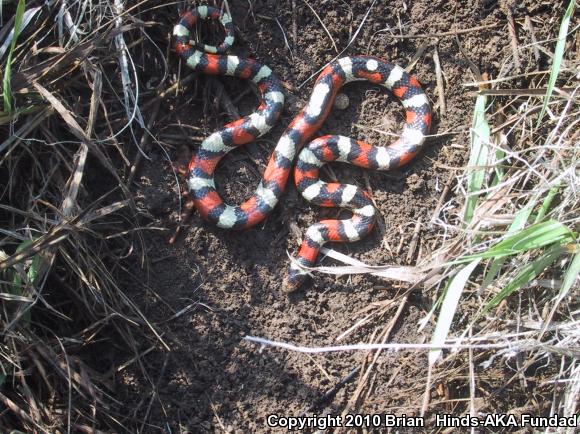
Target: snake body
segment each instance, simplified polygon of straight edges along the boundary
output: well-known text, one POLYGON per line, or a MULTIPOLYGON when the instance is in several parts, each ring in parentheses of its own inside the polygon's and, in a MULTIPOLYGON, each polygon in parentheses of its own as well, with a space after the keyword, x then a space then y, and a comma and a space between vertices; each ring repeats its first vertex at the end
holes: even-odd
POLYGON ((419 152, 431 124, 431 114, 428 100, 418 81, 400 67, 379 58, 368 56, 345 57, 329 63, 318 76, 308 103, 293 119, 277 143, 258 187, 250 199, 238 206, 225 205, 216 190, 213 177, 218 161, 228 152, 239 145, 247 143, 269 130, 279 117, 284 100, 280 83, 269 68, 253 60, 220 54, 234 41, 230 17, 211 7, 199 7, 183 14, 180 22, 174 29, 175 49, 194 70, 208 74, 228 75, 254 80, 262 94, 262 103, 255 113, 232 123, 205 139, 192 158, 189 166, 188 185, 196 207, 203 217, 223 228, 240 229, 251 227, 261 221, 275 207, 283 192, 297 152, 302 149, 294 173, 296 186, 305 199, 321 206, 350 208, 354 216, 345 220, 324 220, 310 227, 306 233, 296 260, 292 263, 283 286, 287 291, 299 288, 308 274, 302 267, 313 267, 320 248, 327 241, 357 241, 372 230, 376 219, 374 206, 368 193, 352 185, 322 182, 319 178, 320 167, 328 162, 340 161, 371 169, 386 170, 406 164, 419 152), (391 91, 401 102, 406 111, 406 120, 401 137, 388 147, 377 147, 341 136, 327 136, 321 137, 304 146, 320 127, 329 114, 338 91, 347 82, 364 80, 381 85, 391 91), (189 39, 191 28, 198 18, 221 19, 226 31, 226 39, 220 47, 193 46, 189 39))
POLYGON ((284 104, 284 96, 280 82, 269 67, 252 59, 223 54, 234 41, 233 24, 229 15, 209 6, 201 6, 184 12, 179 23, 173 29, 175 50, 193 70, 206 74, 232 76, 253 81, 257 86, 261 95, 261 103, 257 110, 248 116, 225 125, 222 130, 216 132, 207 137, 195 151, 189 164, 187 181, 190 195, 202 217, 222 228, 231 229, 242 229, 251 227, 261 221, 273 209, 282 193, 293 161, 287 159, 281 151, 273 155, 261 182, 254 195, 240 206, 232 206, 224 203, 215 188, 214 173, 217 165, 223 156, 238 146, 249 143, 269 131, 279 118, 284 104), (195 44, 190 41, 190 31, 198 19, 220 20, 227 32, 223 43, 217 47, 203 44, 195 44))

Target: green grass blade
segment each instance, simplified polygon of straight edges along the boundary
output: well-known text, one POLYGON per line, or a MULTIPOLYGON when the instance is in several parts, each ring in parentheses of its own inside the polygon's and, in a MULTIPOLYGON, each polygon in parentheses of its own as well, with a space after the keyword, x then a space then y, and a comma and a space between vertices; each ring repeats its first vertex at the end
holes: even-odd
POLYGON ((537 121, 536 128, 540 126, 548 104, 554 89, 556 81, 560 71, 561 64, 564 54, 566 40, 569 24, 575 8, 575 0, 570 0, 561 23, 557 42, 554 53, 554 57, 547 88, 543 103, 542 108, 537 121))
POLYGON ((507 233, 510 234, 518 231, 523 229, 528 221, 531 214, 537 202, 537 198, 533 197, 524 207, 517 212, 512 223, 508 229, 507 233))
POLYGON ((556 260, 560 257, 568 252, 566 248, 560 245, 558 245, 553 247, 549 250, 533 261, 524 266, 521 270, 508 285, 507 285, 495 296, 487 303, 483 309, 484 314, 497 305, 515 291, 519 289, 534 279, 556 260))
POLYGON ((552 220, 544 222, 538 223, 522 230, 503 240, 491 248, 491 256, 495 256, 495 254, 512 254, 512 252, 523 252, 539 248, 557 242, 572 242, 575 238, 573 233, 568 227, 557 221, 552 220))
MULTIPOLYGON (((527 222, 537 200, 532 198, 524 207, 517 212, 512 223, 508 229, 506 234, 512 234, 523 229, 527 222)), ((500 270, 506 258, 498 258, 493 260, 484 278, 480 288, 481 291, 487 288, 500 270)))
POLYGON ((486 95, 479 95, 476 100, 470 138, 470 143, 471 150, 468 165, 467 198, 465 205, 465 210, 463 219, 466 226, 472 219, 479 198, 475 193, 482 188, 486 173, 486 169, 482 167, 487 165, 489 152, 490 150, 488 145, 490 137, 490 128, 485 115, 487 100, 486 95))
MULTIPOLYGON (((457 307, 460 297, 470 276, 479 263, 481 259, 476 259, 461 269, 450 281, 446 290, 439 316, 431 342, 434 345, 441 345, 446 341, 457 307)), ((429 365, 432 365, 439 359, 441 352, 440 348, 429 351, 429 365)))
POLYGON ((534 224, 540 222, 545 216, 550 207, 553 200, 557 193, 560 188, 560 183, 551 188, 545 198, 541 205, 537 215, 535 219, 534 224))
POLYGON ((543 332, 548 325, 556 311, 558 306, 563 299, 567 296, 575 281, 579 278, 580 274, 580 251, 575 253, 575 254, 568 268, 564 274, 562 284, 556 300, 552 308, 547 320, 545 321, 545 325, 543 332))
MULTIPOLYGON (((533 210, 538 200, 537 195, 532 197, 524 207, 517 212, 512 223, 508 229, 506 234, 512 234, 523 229, 528 221, 533 210)), ((481 290, 487 288, 500 269, 504 262, 505 262, 506 256, 500 258, 494 259, 489 268, 484 278, 481 286, 481 290)), ((543 214, 540 218, 543 209, 545 213, 549 207, 554 196, 558 188, 554 186, 554 194, 552 194, 552 189, 544 200, 539 213, 534 222, 537 223, 543 218, 543 214)))
POLYGON ((579 278, 580 272, 580 252, 575 254, 575 255, 569 267, 564 276, 562 286, 560 290, 559 297, 564 297, 568 292, 572 286, 575 280, 579 278))
POLYGON ((19 35, 23 17, 25 10, 25 0, 19 0, 16 11, 14 26, 14 32, 3 77, 3 95, 4 109, 8 114, 12 113, 12 95, 10 82, 11 80, 11 74, 12 58, 16 45, 16 41, 19 35))
POLYGON ((506 238, 483 252, 465 256, 451 263, 452 264, 463 263, 471 261, 477 258, 487 259, 490 258, 500 258, 532 250, 547 246, 556 243, 560 245, 574 242, 576 237, 574 233, 564 225, 556 221, 551 220, 535 224, 516 233, 506 238))

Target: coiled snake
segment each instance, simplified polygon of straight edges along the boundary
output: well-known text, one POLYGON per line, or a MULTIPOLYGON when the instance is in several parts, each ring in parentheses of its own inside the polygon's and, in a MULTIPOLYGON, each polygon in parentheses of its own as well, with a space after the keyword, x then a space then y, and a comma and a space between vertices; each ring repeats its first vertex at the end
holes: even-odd
POLYGON ((356 241, 367 235, 373 228, 376 218, 376 212, 369 194, 356 186, 336 183, 327 183, 319 179, 319 171, 324 164, 334 161, 347 162, 360 167, 378 170, 393 169, 409 162, 420 150, 431 123, 431 113, 428 100, 418 81, 400 67, 379 58, 367 56, 344 57, 327 65, 318 77, 307 105, 296 115, 280 138, 269 160, 261 181, 253 195, 239 207, 225 204, 215 189, 214 172, 219 161, 226 153, 263 135, 277 122, 283 107, 284 99, 280 82, 268 67, 252 59, 223 54, 234 41, 233 24, 228 14, 206 5, 182 13, 180 22, 173 29, 175 50, 193 70, 206 74, 231 76, 252 80, 260 91, 262 101, 257 110, 250 115, 228 124, 205 139, 194 154, 189 164, 187 181, 190 195, 202 217, 222 228, 231 229, 246 229, 263 220, 276 205, 283 193, 297 153, 301 150, 294 172, 296 186, 306 200, 325 207, 342 207, 352 209, 352 218, 340 220, 324 220, 311 226, 307 231, 297 257, 290 267, 283 286, 288 291, 298 288, 308 275, 304 267, 313 267, 322 244, 331 241, 356 241), (406 111, 406 120, 401 137, 387 147, 377 147, 342 136, 326 136, 318 138, 304 146, 320 127, 329 114, 338 91, 345 83, 362 79, 380 85, 391 91, 401 102, 406 111), (225 41, 217 47, 190 42, 190 31, 198 19, 220 19, 226 33, 225 41))

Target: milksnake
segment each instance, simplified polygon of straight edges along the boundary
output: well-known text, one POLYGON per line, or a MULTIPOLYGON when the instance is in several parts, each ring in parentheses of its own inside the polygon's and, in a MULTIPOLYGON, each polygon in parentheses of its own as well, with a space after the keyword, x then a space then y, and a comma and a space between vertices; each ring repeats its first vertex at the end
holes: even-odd
POLYGON ((296 260, 292 263, 283 285, 286 291, 294 290, 303 283, 309 273, 302 267, 313 267, 322 244, 331 241, 356 241, 368 234, 374 226, 376 215, 370 195, 356 186, 324 182, 319 179, 319 169, 329 161, 342 161, 361 167, 379 170, 393 169, 409 162, 420 150, 431 123, 431 114, 428 100, 418 81, 399 66, 371 56, 344 57, 328 64, 319 75, 307 105, 293 119, 279 140, 271 156, 261 181, 252 197, 238 207, 224 204, 215 188, 214 171, 219 161, 226 153, 263 135, 275 124, 282 110, 284 99, 280 82, 268 67, 251 59, 223 54, 233 42, 233 24, 229 15, 209 6, 201 6, 183 13, 180 22, 173 29, 175 50, 193 70, 206 74, 232 76, 251 80, 258 85, 262 101, 255 113, 230 123, 204 140, 189 162, 187 181, 190 195, 202 217, 222 228, 231 229, 246 229, 263 220, 276 205, 284 191, 296 154, 320 127, 329 114, 338 91, 342 86, 351 81, 364 80, 384 86, 400 100, 406 111, 406 120, 401 137, 388 147, 377 147, 342 136, 328 136, 320 137, 308 144, 300 153, 294 172, 296 186, 304 198, 320 206, 350 208, 353 213, 352 218, 343 220, 324 220, 310 227, 307 231, 296 260), (191 27, 200 19, 221 20, 226 33, 225 41, 218 47, 190 42, 191 27))

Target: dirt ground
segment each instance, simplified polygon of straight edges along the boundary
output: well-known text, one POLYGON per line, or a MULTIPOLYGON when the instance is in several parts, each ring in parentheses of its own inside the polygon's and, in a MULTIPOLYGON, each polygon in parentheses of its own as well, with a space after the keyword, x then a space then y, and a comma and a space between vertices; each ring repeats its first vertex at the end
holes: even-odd
MULTIPOLYGON (((313 282, 289 297, 281 291, 282 278, 289 263, 287 252, 295 253, 298 241, 288 228, 295 224, 302 231, 322 216, 337 216, 337 210, 318 210, 302 199, 290 182, 281 202, 265 222, 248 231, 228 232, 205 223, 195 212, 173 246, 167 241, 178 223, 181 203, 174 164, 183 156, 185 148, 197 146, 202 139, 231 120, 218 95, 224 91, 242 115, 251 113, 259 103, 247 82, 199 75, 182 90, 164 102, 154 132, 159 143, 152 146, 136 180, 136 194, 146 250, 146 263, 135 260, 125 285, 127 293, 157 328, 169 351, 158 340, 139 343, 144 357, 121 370, 116 380, 116 399, 125 402, 135 424, 146 432, 269 432, 265 418, 270 414, 295 416, 308 409, 312 413, 385 413, 419 415, 427 370, 427 354, 418 352, 381 353, 360 400, 351 402, 360 379, 357 375, 331 399, 316 406, 320 397, 355 369, 371 361, 373 354, 360 352, 308 355, 257 346, 242 339, 246 334, 306 346, 336 345, 338 337, 371 312, 376 315, 338 343, 378 342, 394 316, 408 285, 368 276, 338 277, 316 273, 313 282)), ((433 131, 423 151, 409 166, 384 174, 335 164, 325 176, 371 189, 383 222, 362 242, 332 246, 337 250, 369 264, 413 265, 429 256, 442 242, 443 228, 430 223, 446 182, 460 174, 468 153, 468 133, 474 102, 474 88, 462 84, 475 81, 469 63, 492 78, 547 68, 546 57, 538 64, 531 50, 523 50, 519 69, 509 62, 511 50, 504 2, 478 0, 449 2, 444 0, 382 1, 309 0, 308 4, 319 14, 333 40, 304 1, 229 1, 237 38, 231 53, 252 57, 270 66, 287 86, 287 101, 282 118, 272 131, 256 143, 231 153, 219 164, 217 187, 229 203, 240 203, 252 193, 281 132, 307 100, 313 84, 309 77, 337 55, 332 42, 341 50, 354 40, 342 55, 368 54, 383 57, 405 67, 419 54, 411 72, 421 81, 434 107, 433 131), (445 112, 438 101, 434 60, 436 46, 445 80, 445 112), (414 226, 421 221, 418 247, 409 252, 414 226), (398 35, 438 34, 440 38, 402 38, 398 35), (478 29, 450 36, 451 29, 478 29)), ((402 127, 403 111, 394 97, 376 86, 357 82, 342 89, 351 102, 346 111, 334 110, 318 133, 345 135, 386 146, 402 127)), ((531 386, 516 381, 506 384, 515 370, 513 363, 496 360, 487 371, 478 366, 478 411, 505 412, 518 407, 531 386)), ((451 357, 436 370, 429 412, 463 414, 469 411, 469 373, 451 357)), ((413 290, 389 338, 389 342, 428 342, 433 328, 431 324, 419 333, 417 324, 431 308, 436 293, 413 290)), ((561 6, 555 8, 548 2, 525 1, 512 5, 515 19, 551 17, 556 28, 561 6)), ((168 15, 177 18, 177 5, 172 4, 144 14, 144 20, 158 21, 151 32, 165 38, 175 22, 167 22, 168 15)), ((169 51, 169 74, 186 76, 191 72, 169 51)), ((144 58, 143 79, 157 80, 162 72, 144 58)), ((113 363, 120 365, 133 356, 120 352, 113 363)), ((522 29, 519 43, 531 43, 530 34, 522 29)), ((535 28, 537 40, 546 36, 545 28, 535 28)), ((205 33, 216 32, 212 26, 203 26, 205 33)), ((488 360, 475 353, 477 364, 488 360)), ((323 265, 337 265, 327 258, 323 265)), ((447 209, 449 216, 460 210, 447 209)))

